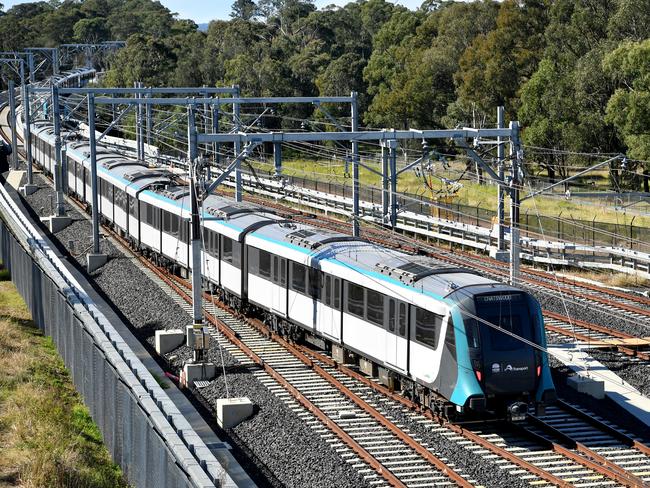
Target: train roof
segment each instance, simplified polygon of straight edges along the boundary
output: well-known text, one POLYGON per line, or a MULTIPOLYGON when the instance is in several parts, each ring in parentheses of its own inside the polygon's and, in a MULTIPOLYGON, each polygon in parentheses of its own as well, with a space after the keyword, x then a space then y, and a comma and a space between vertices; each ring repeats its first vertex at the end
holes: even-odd
POLYGON ((411 255, 338 232, 327 230, 301 223, 284 223, 265 226, 250 235, 287 248, 287 256, 309 255, 309 261, 315 263, 330 262, 375 278, 382 277, 386 280, 410 287, 415 291, 429 292, 438 296, 445 296, 460 288, 471 285, 490 285, 498 282, 483 277, 467 269, 453 266, 428 257, 411 255))
MULTIPOLYGON (((374 278, 411 288, 415 292, 446 296, 467 286, 491 286, 499 283, 466 269, 451 266, 431 258, 411 255, 341 233, 298 222, 288 221, 266 208, 246 202, 235 202, 230 198, 210 194, 203 202, 203 217, 205 225, 231 238, 242 241, 244 234, 262 240, 267 246, 281 246, 286 257, 313 264, 324 262, 374 278)), ((116 180, 124 183, 129 194, 152 194, 162 202, 166 208, 189 217, 190 201, 187 185, 178 184, 178 174, 168 169, 148 167, 144 164, 117 154, 111 150, 98 145, 98 166, 116 180)), ((89 146, 85 140, 71 144, 78 152, 89 153, 89 146)), ((53 135, 52 128, 45 123, 38 130, 53 135)))

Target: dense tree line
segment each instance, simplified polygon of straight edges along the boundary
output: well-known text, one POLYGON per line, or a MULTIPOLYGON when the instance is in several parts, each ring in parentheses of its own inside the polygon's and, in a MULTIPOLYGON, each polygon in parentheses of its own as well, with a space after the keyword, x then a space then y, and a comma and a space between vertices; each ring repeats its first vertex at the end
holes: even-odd
MULTIPOLYGON (((128 45, 115 56, 105 81, 112 85, 130 85, 137 80, 153 86, 239 84, 244 95, 341 95, 358 91, 364 124, 375 127, 432 128, 494 124, 496 106, 505 105, 508 119, 519 119, 524 126, 523 139, 529 149, 527 158, 545 169, 551 178, 564 175, 568 166, 587 162, 580 153, 626 153, 630 158, 627 169, 638 172, 650 158, 650 0, 520 0, 460 2, 426 0, 416 12, 383 0, 366 0, 318 10, 310 0, 235 0, 229 20, 212 21, 204 33, 191 21, 179 20, 156 0, 54 0, 17 5, 0 16, 0 40, 4 51, 32 45, 54 46, 61 43, 127 39, 128 45)), ((615 184, 638 187, 644 179, 614 168, 615 184)))

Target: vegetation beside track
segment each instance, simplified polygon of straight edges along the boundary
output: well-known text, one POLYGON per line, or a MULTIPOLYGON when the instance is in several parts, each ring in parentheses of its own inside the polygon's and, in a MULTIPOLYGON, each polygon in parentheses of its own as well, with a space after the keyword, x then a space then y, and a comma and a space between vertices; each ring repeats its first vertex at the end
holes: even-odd
MULTIPOLYGON (((565 220, 591 221, 613 223, 621 225, 650 226, 650 218, 633 212, 627 213, 598 202, 587 202, 583 199, 567 199, 557 192, 554 196, 538 196, 522 203, 522 212, 529 212, 530 216, 540 215, 553 218, 559 216, 565 220)), ((350 177, 345 175, 345 163, 340 160, 285 159, 283 163, 283 173, 287 175, 347 185, 351 187, 352 181, 350 177)), ((451 203, 497 211, 497 187, 491 184, 479 184, 475 182, 463 180, 462 185, 451 203)), ((424 184, 422 177, 417 176, 413 171, 408 171, 399 176, 398 191, 406 193, 432 195, 424 184)), ((360 167, 360 179, 364 185, 381 188, 381 177, 365 168, 360 167)), ((607 191, 607 172, 596 172, 591 176, 595 191, 607 191)), ((273 172, 273 161, 254 161, 254 169, 269 172, 273 172)), ((464 163, 452 163, 453 175, 457 176, 463 171, 464 163)), ((439 179, 432 179, 432 187, 437 191, 445 188, 439 179)), ((382 169, 375 163, 363 163, 378 170, 382 169)), ((453 180, 452 174, 437 173, 453 180)), ((438 193, 439 197, 445 193, 438 193)))
POLYGON ((0 488, 13 486, 61 488, 66 487, 84 488, 127 487, 119 467, 113 463, 102 441, 101 434, 72 384, 70 377, 50 338, 45 337, 33 323, 24 302, 11 282, 7 270, 0 270, 0 400, 0 488))

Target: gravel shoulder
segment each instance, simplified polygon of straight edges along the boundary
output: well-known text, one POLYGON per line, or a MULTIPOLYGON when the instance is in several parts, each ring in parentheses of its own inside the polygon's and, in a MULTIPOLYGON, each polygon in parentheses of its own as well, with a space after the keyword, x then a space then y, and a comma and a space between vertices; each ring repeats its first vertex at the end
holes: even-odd
MULTIPOLYGON (((207 387, 195 392, 206 406, 214 408, 218 398, 226 397, 226 379, 229 397, 248 396, 257 405, 253 417, 226 433, 232 441, 268 474, 267 486, 364 487, 369 485, 323 438, 307 425, 299 413, 269 391, 256 377, 257 368, 242 365, 226 351, 220 351, 213 341, 207 357, 217 365, 218 377, 207 387)), ((179 328, 191 323, 191 317, 143 274, 130 257, 126 256, 107 239, 102 239, 101 251, 109 255, 109 262, 92 275, 99 290, 118 308, 138 338, 152 346, 154 330, 179 328)), ((498 464, 460 446, 430 427, 420 423, 400 407, 391 407, 380 395, 372 394, 373 400, 397 423, 408 429, 423 442, 428 443, 432 452, 456 466, 468 478, 474 479, 486 486, 526 486, 523 481, 501 469, 497 469, 498 464)), ((600 405, 566 387, 566 369, 554 363, 554 379, 561 396, 587 406, 595 412, 645 436, 649 432, 628 415, 604 403, 600 405)), ((68 213, 73 219, 73 223, 55 235, 60 244, 69 249, 80 266, 85 267, 85 255, 92 243, 91 223, 76 209, 66 204, 68 213)), ((617 363, 615 358, 606 358, 623 378, 647 394, 650 390, 648 376, 649 366, 627 366, 617 363)), ((42 216, 51 215, 53 189, 39 174, 34 177, 42 189, 26 198, 35 212, 42 216)), ((602 314, 585 306, 568 304, 570 314, 583 320, 604 323, 602 314)), ((643 324, 631 324, 627 319, 617 323, 607 319, 605 325, 637 335, 648 335, 643 324)), ((191 354, 189 348, 182 346, 165 357, 175 373, 191 354)), ((558 299, 533 291, 544 308, 565 314, 564 305, 558 299)))

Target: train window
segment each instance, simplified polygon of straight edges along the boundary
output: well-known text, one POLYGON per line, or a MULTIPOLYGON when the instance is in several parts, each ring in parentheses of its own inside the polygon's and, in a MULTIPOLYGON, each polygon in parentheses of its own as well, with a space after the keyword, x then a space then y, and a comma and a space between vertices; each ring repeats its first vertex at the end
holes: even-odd
POLYGON ((384 296, 380 293, 373 290, 366 290, 367 295, 367 317, 368 321, 383 327, 384 325, 384 296))
MULTIPOLYGON (((208 249, 208 253, 213 257, 218 257, 218 248, 219 236, 216 232, 206 229, 209 245, 208 249)), ((178 224, 178 220, 176 217, 175 220, 178 224)))
POLYGON ((268 252, 263 250, 259 250, 259 272, 261 277, 267 278, 271 278, 271 254, 268 252))
POLYGON ((309 267, 309 293, 311 297, 315 299, 319 299, 321 295, 320 294, 321 289, 323 280, 323 273, 313 268, 309 267))
POLYGON ((160 230, 161 228, 161 211, 162 210, 157 207, 152 205, 151 208, 153 212, 153 226, 156 230, 160 230))
POLYGON ((333 304, 333 307, 338 310, 340 309, 340 295, 341 297, 340 279, 338 278, 334 278, 333 304))
MULTIPOLYGON (((526 344, 518 339, 500 331, 490 326, 489 329, 491 348, 496 351, 511 351, 524 348, 526 344)), ((487 317, 486 321, 518 336, 527 336, 523 333, 520 315, 514 314, 506 315, 487 317)))
POLYGON ((399 330, 398 332, 401 337, 406 337, 407 314, 407 307, 405 303, 401 302, 399 304, 399 330))
POLYGON ((188 243, 189 241, 189 222, 185 220, 181 220, 180 222, 179 231, 179 237, 180 241, 184 243, 188 243))
POLYGON ((394 333, 396 328, 396 311, 395 300, 390 298, 389 303, 389 310, 388 329, 389 331, 394 333))
POLYGON ((331 276, 327 275, 326 275, 324 283, 324 301, 327 306, 331 306, 332 302, 332 291, 331 276))
POLYGON ((181 220, 180 219, 177 215, 173 214, 170 213, 170 231, 171 235, 176 236, 178 236, 179 233, 181 220))
POLYGON ((237 267, 239 268, 241 266, 241 262, 242 244, 241 244, 237 241, 233 240, 232 243, 232 264, 237 267))
POLYGON ((273 280, 276 284, 279 280, 279 259, 277 256, 273 256, 273 280))
POLYGON ((435 349, 437 347, 439 335, 442 323, 442 317, 432 312, 416 307, 415 318, 415 332, 416 340, 419 342, 435 349))
MULTIPOLYGON (((469 347, 474 348, 479 348, 480 345, 479 340, 479 330, 477 321, 473 319, 466 321, 466 334, 469 347)), ((451 326, 451 318, 450 316, 448 328, 451 326)))
POLYGON ((224 262, 231 263, 233 262, 233 240, 224 236, 222 243, 222 259, 224 262))
POLYGON ((259 249, 252 247, 248 247, 248 271, 249 273, 257 276, 259 273, 258 269, 259 267, 259 249))
POLYGON ((351 314, 363 318, 365 306, 364 305, 364 288, 358 285, 351 283, 347 283, 347 311, 351 314))
POLYGON ((307 285, 306 267, 298 263, 292 262, 291 273, 291 284, 292 290, 305 294, 307 285))
POLYGON ((168 234, 170 233, 171 227, 171 214, 163 209, 162 214, 162 231, 168 234))
POLYGON ((280 285, 285 286, 287 281, 286 278, 287 267, 286 263, 286 259, 282 258, 279 259, 280 273, 280 285))
POLYGON ((137 215, 137 208, 138 200, 134 197, 129 197, 129 215, 136 217, 137 215))

